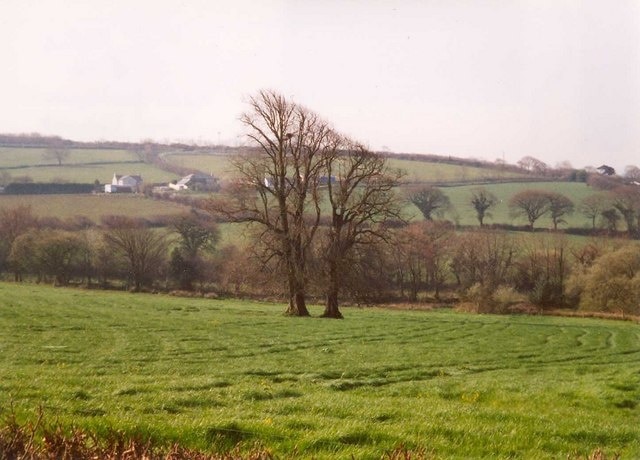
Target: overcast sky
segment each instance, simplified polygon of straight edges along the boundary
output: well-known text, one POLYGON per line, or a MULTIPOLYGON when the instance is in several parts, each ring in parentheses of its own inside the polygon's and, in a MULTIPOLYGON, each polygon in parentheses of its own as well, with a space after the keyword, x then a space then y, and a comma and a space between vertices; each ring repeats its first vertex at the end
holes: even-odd
POLYGON ((81 140, 178 140, 241 143, 239 118, 247 97, 262 88, 274 89, 324 116, 339 130, 377 149, 387 148, 396 152, 429 153, 514 162, 528 154, 554 165, 565 159, 577 167, 607 163, 619 168, 640 162, 640 0, 590 1, 535 0, 519 1, 423 0, 419 1, 309 0, 216 1, 212 0, 0 0, 0 132, 37 132, 81 140))

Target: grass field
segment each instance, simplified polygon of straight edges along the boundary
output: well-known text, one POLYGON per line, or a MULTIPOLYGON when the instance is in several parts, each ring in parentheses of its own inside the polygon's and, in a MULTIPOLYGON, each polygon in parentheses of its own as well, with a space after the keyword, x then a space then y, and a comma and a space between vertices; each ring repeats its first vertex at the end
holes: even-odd
MULTIPOLYGON (((389 159, 389 167, 398 168, 406 172, 405 180, 409 182, 454 182, 472 180, 485 180, 523 177, 523 175, 511 172, 492 169, 436 163, 398 159, 389 159)), ((184 167, 193 168, 224 178, 232 177, 233 172, 229 164, 229 156, 221 154, 181 154, 170 154, 164 157, 168 162, 184 167)))
POLYGON ((110 163, 106 164, 85 166, 64 165, 60 167, 31 167, 8 170, 12 177, 29 176, 35 182, 58 182, 81 183, 94 183, 97 179, 101 184, 110 183, 114 173, 123 175, 132 174, 141 175, 145 183, 165 183, 175 179, 179 179, 178 175, 163 171, 151 165, 140 163, 110 163))
MULTIPOLYGON (((524 225, 528 222, 523 217, 515 218, 511 216, 508 204, 511 197, 520 191, 527 189, 533 189, 557 192, 566 195, 574 202, 576 209, 573 214, 565 217, 567 224, 561 224, 559 228, 573 227, 580 228, 584 227, 591 228, 591 222, 579 212, 578 208, 582 198, 597 192, 583 183, 563 182, 515 183, 489 184, 482 186, 495 194, 500 201, 491 211, 492 216, 485 220, 486 224, 496 223, 524 225)), ((469 203, 470 192, 478 186, 457 186, 455 187, 442 187, 443 192, 449 196, 454 209, 445 216, 463 225, 477 225, 478 223, 475 212, 469 203)), ((534 225, 539 228, 552 228, 552 221, 548 216, 544 216, 534 225)), ((419 214, 416 208, 413 214, 419 214)))
MULTIPOLYGON (((134 153, 123 150, 73 149, 62 167, 41 165, 52 162, 42 157, 46 149, 0 148, 0 170, 4 169, 14 177, 27 175, 37 182, 59 181, 92 183, 97 179, 103 183, 110 182, 113 173, 138 173, 142 175, 146 183, 165 182, 176 179, 176 175, 162 170, 152 165, 138 162, 134 153)), ((98 223, 102 215, 121 214, 148 217, 178 213, 184 211, 186 207, 171 203, 147 200, 137 196, 101 197, 81 195, 14 196, 0 195, 0 207, 9 207, 19 203, 29 203, 37 216, 67 218, 83 214, 98 223)), ((518 174, 496 170, 398 159, 391 159, 390 166, 403 169, 407 172, 406 180, 413 182, 457 182, 467 180, 483 180, 513 178, 517 180, 518 174)), ((563 182, 487 184, 483 186, 495 194, 500 201, 485 222, 490 223, 525 225, 525 219, 512 217, 509 212, 508 201, 516 192, 529 188, 558 191, 571 198, 577 206, 583 198, 595 192, 584 184, 563 182)), ((225 179, 232 176, 229 163, 229 156, 219 153, 209 154, 176 153, 164 155, 164 160, 180 166, 198 169, 225 179)), ((443 191, 450 197, 454 209, 446 213, 445 218, 465 226, 474 226, 478 223, 473 209, 469 204, 469 193, 476 185, 443 187, 443 191)), ((577 209, 559 228, 576 227, 588 228, 592 224, 577 209)), ((223 231, 223 243, 243 243, 247 240, 237 231, 237 225, 232 232, 223 231)), ((405 217, 422 220, 420 212, 412 204, 407 204, 405 217)), ((544 216, 534 225, 538 228, 552 228, 551 218, 544 216)))
POLYGON ((51 417, 99 432, 111 427, 205 449, 225 449, 239 442, 261 442, 283 458, 376 458, 401 443, 411 447, 423 446, 437 458, 565 458, 569 454, 586 454, 597 448, 629 458, 640 458, 640 327, 629 322, 543 317, 476 316, 448 311, 427 312, 347 308, 345 321, 287 318, 282 315, 283 306, 230 300, 182 299, 159 296, 87 291, 0 283, 0 406, 5 414, 11 404, 22 420, 34 418, 39 405, 51 417))
MULTIPOLYGON (((115 163, 137 161, 137 157, 134 153, 123 150, 101 149, 70 149, 67 157, 64 161, 64 165, 72 165, 81 163, 104 162, 111 162, 115 163)), ((0 168, 5 168, 27 166, 34 166, 46 164, 55 164, 56 160, 44 158, 47 149, 41 148, 16 148, 0 147, 0 168)))
POLYGON ((99 195, 0 195, 0 208, 10 208, 20 205, 30 205, 35 216, 42 217, 56 217, 63 219, 79 216, 86 216, 98 224, 101 217, 107 215, 124 215, 135 217, 149 218, 161 215, 172 215, 190 211, 190 207, 172 202, 151 199, 140 195, 127 194, 99 195))
POLYGON ((62 181, 80 183, 92 183, 97 179, 102 183, 110 183, 114 173, 123 174, 140 174, 146 183, 167 182, 177 178, 176 174, 169 173, 151 165, 139 162, 134 153, 121 150, 93 149, 71 149, 62 166, 51 165, 56 161, 42 157, 47 149, 31 148, 0 148, 0 171, 5 170, 13 177, 28 176, 32 178, 34 182, 49 182, 62 181))
POLYGON ((522 174, 506 171, 502 171, 498 169, 492 169, 440 163, 433 163, 429 162, 400 159, 390 159, 388 163, 391 168, 398 168, 405 171, 406 175, 404 179, 409 182, 434 182, 439 183, 448 182, 471 181, 526 177, 522 174))
POLYGON ((165 161, 178 166, 192 169, 196 169, 215 176, 222 179, 227 179, 233 177, 233 171, 229 163, 230 156, 218 153, 206 154, 190 154, 180 153, 178 154, 169 154, 164 156, 165 161))

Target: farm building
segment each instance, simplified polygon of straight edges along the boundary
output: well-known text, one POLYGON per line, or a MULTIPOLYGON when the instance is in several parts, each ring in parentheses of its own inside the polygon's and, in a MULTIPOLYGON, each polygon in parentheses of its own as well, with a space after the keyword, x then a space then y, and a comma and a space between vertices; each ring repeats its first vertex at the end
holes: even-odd
POLYGON ((214 176, 203 174, 189 174, 175 183, 170 183, 169 187, 174 190, 211 190, 218 187, 218 179, 214 176))
POLYGON ((142 188, 143 180, 140 175, 118 175, 114 173, 111 184, 105 184, 105 193, 133 193, 140 192, 142 188))

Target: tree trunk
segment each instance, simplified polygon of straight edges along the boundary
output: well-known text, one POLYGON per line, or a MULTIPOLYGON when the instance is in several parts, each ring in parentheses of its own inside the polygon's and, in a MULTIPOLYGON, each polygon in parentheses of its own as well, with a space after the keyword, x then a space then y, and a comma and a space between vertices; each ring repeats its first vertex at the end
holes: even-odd
POLYGON ((338 297, 338 291, 328 292, 326 302, 325 309, 322 315, 323 318, 343 319, 343 316, 339 310, 338 297))
POLYGON ((293 271, 290 271, 288 280, 289 288, 289 305, 285 313, 286 314, 292 316, 311 316, 306 306, 304 283, 299 281, 293 271))
POLYGON ((290 295, 289 305, 285 313, 286 315, 304 317, 311 316, 307 308, 306 303, 305 296, 304 292, 297 292, 291 296, 290 295))
POLYGON ((338 277, 338 270, 335 263, 330 262, 329 276, 325 308, 324 312, 321 316, 325 318, 343 319, 343 316, 339 310, 338 297, 340 283, 338 277))

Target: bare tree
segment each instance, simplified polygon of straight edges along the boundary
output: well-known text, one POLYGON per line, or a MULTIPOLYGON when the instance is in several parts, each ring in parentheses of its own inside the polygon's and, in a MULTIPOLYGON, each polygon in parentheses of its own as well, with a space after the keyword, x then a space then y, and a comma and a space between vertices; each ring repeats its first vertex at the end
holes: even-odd
POLYGON ((453 248, 451 265, 453 273, 460 287, 466 290, 475 288, 477 296, 476 300, 480 308, 490 310, 494 308, 493 301, 493 296, 497 288, 508 283, 512 276, 518 245, 514 239, 505 233, 489 231, 481 229, 475 231, 462 233, 456 240, 453 248))
POLYGON ((548 193, 544 191, 527 189, 517 193, 510 199, 509 206, 514 217, 521 216, 525 217, 529 224, 530 229, 533 230, 534 222, 549 211, 549 206, 548 193))
POLYGON ((301 106, 287 100, 281 95, 273 91, 263 90, 249 100, 250 110, 241 116, 241 121, 248 130, 248 138, 258 148, 248 150, 234 159, 232 164, 239 178, 227 189, 228 200, 213 200, 208 204, 211 211, 222 214, 233 221, 254 223, 260 230, 259 242, 265 260, 276 258, 286 273, 289 299, 288 315, 309 316, 306 304, 307 266, 309 251, 320 221, 321 207, 317 184, 324 165, 324 159, 321 153, 330 131, 328 125, 320 117, 301 106))
POLYGON ((62 166, 63 162, 66 160, 70 153, 70 151, 64 143, 63 139, 54 139, 51 144, 46 150, 43 154, 43 159, 56 161, 58 166, 62 166))
POLYGON ((354 269, 349 262, 350 251, 355 247, 389 240, 389 227, 385 224, 394 219, 401 219, 401 204, 394 192, 402 175, 400 171, 389 169, 385 157, 370 151, 363 146, 334 134, 324 150, 327 190, 331 216, 331 223, 323 245, 323 251, 328 280, 324 317, 342 318, 338 305, 338 297, 346 271, 354 269))
POLYGON ((627 180, 636 182, 640 182, 640 168, 634 165, 629 165, 625 167, 625 169, 624 176, 627 180))
POLYGON ((171 227, 179 236, 179 245, 172 251, 170 268, 173 278, 178 280, 182 289, 192 290, 194 281, 202 278, 205 265, 200 253, 204 251, 213 252, 220 236, 218 228, 213 221, 205 219, 194 212, 178 216, 172 220, 171 227))
POLYGON ((449 198, 438 188, 434 186, 427 186, 409 194, 409 201, 415 205, 421 212, 426 220, 433 220, 433 216, 442 216, 451 206, 449 198))
POLYGON ((399 243, 395 251, 399 259, 401 269, 406 276, 409 287, 409 300, 413 301, 417 300, 418 293, 422 286, 433 289, 435 298, 439 299, 440 290, 445 283, 450 267, 452 249, 455 237, 453 224, 445 221, 435 222, 429 220, 412 224, 400 230, 398 238, 399 243))
POLYGON ((561 223, 566 223, 563 217, 573 213, 575 207, 573 202, 569 198, 562 194, 554 192, 547 194, 548 206, 549 214, 552 220, 554 226, 554 230, 557 230, 558 224, 561 223))
POLYGON ((632 237, 636 235, 638 228, 636 220, 640 218, 640 189, 636 186, 630 185, 628 186, 620 186, 614 189, 611 193, 612 201, 612 205, 620 214, 624 220, 626 225, 628 234, 632 237))
POLYGON ((547 164, 540 160, 531 156, 526 156, 517 162, 518 166, 527 171, 538 174, 544 174, 548 171, 549 167, 547 164))
POLYGON ((155 230, 143 227, 138 223, 130 219, 122 217, 104 232, 104 239, 106 244, 112 251, 120 256, 126 263, 128 274, 134 291, 139 291, 144 286, 153 281, 154 277, 165 262, 168 243, 166 235, 155 230))
POLYGON ((580 204, 579 209, 582 214, 586 217, 591 220, 593 230, 597 229, 596 228, 596 220, 607 207, 608 205, 606 197, 602 194, 597 193, 588 196, 583 199, 580 204))
POLYGON ((618 212, 615 208, 608 208, 601 211, 602 220, 608 231, 613 233, 617 232, 618 225, 619 219, 620 221, 620 216, 618 212))
POLYGON ((565 283, 569 274, 570 264, 568 260, 570 246, 565 236, 561 234, 555 233, 522 242, 519 246, 520 255, 517 259, 516 266, 517 272, 514 282, 517 289, 522 292, 528 292, 530 301, 534 304, 542 307, 561 306, 565 303, 565 283))
POLYGON ((471 192, 470 203, 476 212, 476 215, 480 225, 482 227, 484 223, 484 218, 490 216, 488 210, 497 204, 498 200, 495 195, 484 188, 480 187, 472 190, 471 192))

